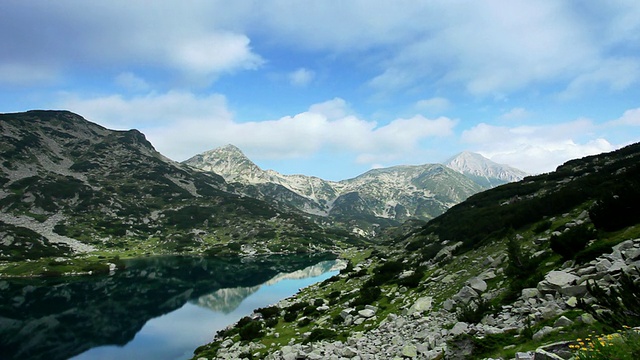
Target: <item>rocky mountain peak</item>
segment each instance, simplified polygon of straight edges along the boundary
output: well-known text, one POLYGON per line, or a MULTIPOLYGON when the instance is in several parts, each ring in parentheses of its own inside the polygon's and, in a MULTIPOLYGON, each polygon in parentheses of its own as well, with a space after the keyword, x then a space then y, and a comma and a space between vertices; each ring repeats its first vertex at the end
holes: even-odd
POLYGON ((499 164, 485 157, 480 154, 467 151, 465 151, 445 161, 444 165, 452 169, 469 177, 479 184, 488 187, 493 187, 507 183, 521 180, 529 174, 507 165, 499 164))
POLYGON ((222 176, 228 182, 241 182, 244 180, 249 180, 249 182, 263 182, 268 181, 269 175, 254 163, 237 147, 228 143, 227 145, 210 150, 194 156, 183 163, 198 169, 215 173, 222 176))

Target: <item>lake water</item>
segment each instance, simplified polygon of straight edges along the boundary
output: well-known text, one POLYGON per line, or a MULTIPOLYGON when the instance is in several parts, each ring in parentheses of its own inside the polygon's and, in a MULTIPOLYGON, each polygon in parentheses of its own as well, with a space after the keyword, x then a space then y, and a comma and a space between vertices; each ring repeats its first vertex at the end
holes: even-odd
POLYGON ((220 259, 170 256, 128 260, 126 269, 117 271, 111 276, 98 276, 55 279, 0 279, 0 359, 74 359, 83 360, 106 359, 187 359, 193 357, 193 350, 211 341, 217 331, 251 313, 254 309, 267 306, 294 294, 301 288, 323 280, 337 273, 338 262, 329 256, 275 256, 246 259, 238 258, 220 259))

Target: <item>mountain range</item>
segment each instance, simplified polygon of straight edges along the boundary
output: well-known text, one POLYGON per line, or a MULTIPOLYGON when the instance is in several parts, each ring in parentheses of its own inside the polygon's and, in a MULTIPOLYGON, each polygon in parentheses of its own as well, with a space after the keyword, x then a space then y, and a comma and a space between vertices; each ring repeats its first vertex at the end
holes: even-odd
MULTIPOLYGON (((511 181, 525 175, 515 169, 496 164, 476 154, 464 153, 445 164, 406 165, 372 170, 352 179, 335 182, 302 175, 283 175, 271 170, 262 170, 234 146, 230 145, 198 155, 182 163, 172 161, 156 151, 143 134, 136 130, 118 131, 107 129, 68 111, 38 111, 0 115, 0 221, 0 259, 15 261, 95 253, 105 251, 130 256, 165 253, 249 254, 330 251, 371 240, 373 236, 390 227, 397 227, 407 220, 429 221, 472 195, 501 182, 511 181)), ((31 267, 22 264, 13 271, 63 272, 75 271, 67 260, 53 266, 31 267)))
POLYGON ((286 204, 307 213, 347 222, 360 219, 360 225, 368 221, 373 224, 397 224, 410 219, 429 220, 441 214, 449 208, 473 194, 504 183, 521 180, 527 174, 511 167, 495 163, 479 154, 464 152, 452 158, 444 164, 405 165, 371 170, 354 178, 340 181, 330 181, 303 175, 284 175, 272 170, 263 170, 248 158, 235 145, 227 145, 195 156, 183 162, 191 167, 222 176, 229 183, 238 184, 241 192, 257 198, 286 204))
MULTIPOLYGON (((345 240, 349 243, 360 241, 349 233, 335 229, 329 231, 296 212, 287 211, 263 201, 240 195, 219 175, 194 170, 185 165, 172 161, 158 153, 139 130, 113 131, 90 122, 78 115, 64 111, 30 111, 24 113, 0 114, 0 239, 0 260, 16 261, 102 252, 132 256, 159 253, 207 252, 213 254, 238 253, 265 253, 329 251, 345 240)), ((71 272, 68 259, 54 266, 23 268, 14 271, 71 272)))

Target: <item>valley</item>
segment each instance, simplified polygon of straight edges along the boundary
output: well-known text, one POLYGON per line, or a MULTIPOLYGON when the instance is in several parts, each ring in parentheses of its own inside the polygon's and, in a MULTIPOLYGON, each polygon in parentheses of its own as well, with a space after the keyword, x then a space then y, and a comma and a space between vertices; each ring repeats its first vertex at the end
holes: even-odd
MULTIPOLYGON (((67 111, 31 111, 0 115, 2 162, 0 166, 0 276, 9 279, 0 283, 11 295, 3 301, 2 329, 13 331, 23 325, 10 308, 32 288, 13 284, 39 280, 73 284, 95 276, 108 283, 125 274, 131 261, 152 261, 158 256, 188 256, 197 262, 243 260, 232 266, 247 267, 246 277, 276 275, 275 265, 252 273, 250 262, 270 256, 311 256, 328 253, 349 263, 340 273, 260 310, 219 331, 214 340, 195 349, 194 359, 322 359, 326 358, 501 359, 571 355, 577 338, 619 331, 632 340, 640 323, 636 310, 640 305, 640 145, 633 144, 615 151, 568 161, 553 172, 532 176, 465 152, 442 164, 405 165, 371 170, 352 179, 334 182, 301 175, 285 175, 258 167, 233 145, 199 154, 181 164, 162 156, 138 130, 112 131, 67 111)), ((200 279, 192 274, 176 283, 195 285, 200 279)), ((97 286, 102 297, 116 294, 111 289, 97 286)), ((54 318, 36 318, 49 325, 57 323, 54 318)), ((66 309, 63 316, 72 316, 76 310, 66 309)), ((196 266, 206 272, 215 266, 196 266)))

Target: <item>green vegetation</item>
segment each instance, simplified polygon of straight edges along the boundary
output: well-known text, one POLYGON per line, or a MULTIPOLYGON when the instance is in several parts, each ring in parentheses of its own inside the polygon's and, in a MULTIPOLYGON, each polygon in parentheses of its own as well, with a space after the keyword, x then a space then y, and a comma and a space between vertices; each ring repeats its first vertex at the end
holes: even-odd
POLYGON ((568 346, 575 351, 575 358, 578 360, 608 360, 612 359, 625 360, 634 360, 640 358, 640 335, 637 330, 632 330, 627 327, 627 330, 611 334, 603 334, 597 335, 593 334, 589 337, 583 339, 579 338, 572 344, 568 346))

